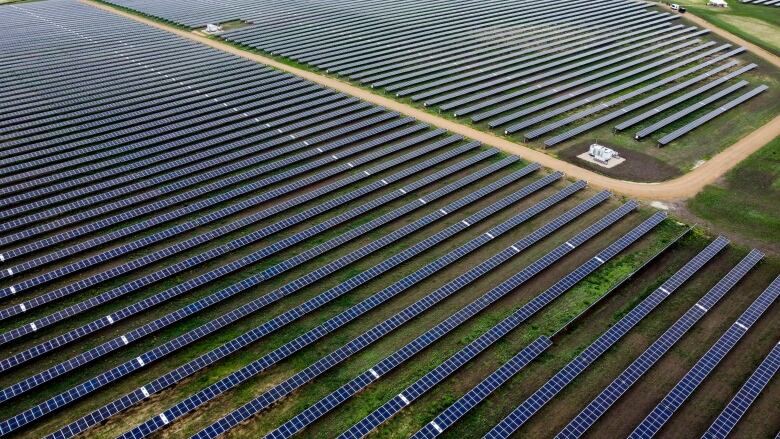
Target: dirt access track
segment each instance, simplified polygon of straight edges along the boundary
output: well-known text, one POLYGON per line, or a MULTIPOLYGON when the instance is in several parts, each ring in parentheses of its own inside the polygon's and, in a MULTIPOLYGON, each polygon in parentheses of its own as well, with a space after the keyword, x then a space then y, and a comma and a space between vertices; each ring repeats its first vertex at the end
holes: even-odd
MULTIPOLYGON (((780 115, 721 152, 694 170, 675 179, 657 183, 642 183, 626 181, 607 177, 555 158, 544 153, 489 133, 477 130, 373 93, 340 80, 290 66, 270 58, 243 50, 196 33, 177 29, 155 21, 89 0, 80 0, 87 4, 169 32, 184 38, 260 63, 291 73, 311 81, 386 108, 415 118, 436 127, 440 127, 499 149, 519 156, 528 161, 535 161, 546 167, 561 171, 572 177, 588 181, 591 186, 601 189, 607 189, 619 194, 644 200, 673 201, 691 198, 707 185, 713 183, 742 160, 772 140, 780 134, 780 115)), ((709 29, 721 36, 745 47, 767 61, 780 66, 780 58, 708 23, 696 17, 688 17, 701 27, 709 29)))

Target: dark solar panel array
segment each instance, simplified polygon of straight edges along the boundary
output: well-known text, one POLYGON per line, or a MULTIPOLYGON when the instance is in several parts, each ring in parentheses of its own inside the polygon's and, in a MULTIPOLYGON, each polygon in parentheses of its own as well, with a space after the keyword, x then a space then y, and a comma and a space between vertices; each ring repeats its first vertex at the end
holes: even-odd
POLYGON ((571 421, 558 434, 555 438, 576 438, 581 436, 636 382, 678 341, 727 293, 763 258, 763 254, 757 250, 753 250, 713 287, 693 306, 669 328, 628 367, 616 378, 571 421))
POLYGON ((762 391, 777 373, 780 368, 780 342, 778 342, 758 367, 743 385, 733 398, 713 422, 701 438, 703 439, 725 439, 736 425, 762 391))
MULTIPOLYGON (((269 434, 270 438, 288 437, 296 433, 389 372, 460 325, 503 296, 509 293, 580 245, 584 243, 636 208, 636 203, 628 202, 590 226, 569 240, 469 304, 417 338, 338 389, 307 408, 269 434)), ((212 437, 214 433, 223 431, 224 422, 230 419, 225 417, 198 433, 198 437, 212 437)), ((597 197, 580 206, 581 211, 592 207, 587 204, 592 204, 600 202, 597 197)), ((485 268, 478 266, 464 276, 475 277, 472 271, 484 272, 485 268)), ((514 255, 519 252, 511 247, 504 251, 514 255)), ((528 246, 519 242, 514 245, 520 250, 528 246)), ((568 219, 574 216, 576 212, 568 212, 563 218, 568 219)), ((453 282, 464 283, 459 277, 453 282)), ((488 262, 497 258, 493 257, 488 262)))
POLYGON ((432 421, 416 432, 411 438, 417 439, 434 438, 438 436, 454 424, 471 409, 477 405, 505 382, 518 373, 527 365, 553 344, 547 336, 541 336, 505 363, 440 414, 432 421))
POLYGON ((506 438, 521 426, 602 355, 640 321, 656 308, 659 304, 675 291, 727 245, 729 240, 719 237, 687 263, 671 277, 586 348, 522 403, 503 419, 486 434, 485 438, 506 438))
MULTIPOLYGON (((540 311, 555 299, 586 277, 601 265, 647 233, 666 218, 666 213, 658 212, 628 233, 624 235, 602 251, 559 281, 550 288, 536 297, 453 355, 405 389, 401 393, 378 408, 340 435, 341 438, 356 438, 363 437, 449 376, 523 322, 540 311)), ((458 401, 453 405, 458 406, 458 401)), ((463 410, 456 407, 455 410, 463 410)))
MULTIPOLYGON (((40 385, 53 378, 129 344, 131 340, 135 341, 233 294, 283 273, 329 248, 359 237, 379 225, 399 217, 402 213, 421 206, 438 198, 458 190, 467 184, 486 176, 515 161, 513 156, 466 177, 437 191, 332 239, 292 258, 271 267, 256 275, 215 294, 199 300, 181 309, 123 335, 3 390, 0 394, 5 401, 40 385)), ((233 315, 228 318, 215 319, 206 329, 186 333, 111 370, 81 384, 17 416, 19 425, 62 407, 79 398, 179 349, 236 320, 242 315, 233 315)), ((444 216, 439 210, 412 223, 360 249, 326 265, 245 306, 257 310, 266 306, 359 259, 444 216)), ((510 183, 520 176, 522 172, 489 185, 487 190, 479 191, 446 207, 453 211, 478 200, 484 195, 510 183)), ((436 180, 438 176, 434 174, 432 180, 436 180)))
MULTIPOLYGON (((260 326, 249 331, 146 385, 134 392, 112 403, 57 433, 54 437, 69 437, 86 426, 90 426, 175 383, 252 343, 363 284, 369 280, 477 223, 509 204, 547 186, 560 178, 561 174, 551 174, 524 188, 514 194, 443 230, 370 269, 277 316, 260 326)), ((273 364, 348 322, 347 316, 353 319, 382 302, 377 302, 378 297, 389 298, 386 294, 363 302, 317 328, 297 338, 294 342, 276 350, 270 357, 273 364)), ((234 379, 234 374, 163 413, 169 422, 242 381, 234 379), (201 398, 204 391, 210 398, 201 398)), ((200 337, 259 309, 269 301, 263 297, 189 332, 194 337, 200 337)), ((499 185, 494 185, 433 213, 414 224, 404 228, 408 231, 417 228, 422 224, 454 212, 468 201, 478 198, 499 185)), ((516 178, 537 169, 539 165, 532 165, 510 177, 516 178)), ((156 428, 147 424, 135 429, 149 433, 156 428)), ((412 286, 414 282, 402 282, 402 290, 412 286)), ((282 294, 289 286, 276 291, 276 295, 282 294)), ((344 261, 335 261, 329 271, 344 261)), ((550 203, 540 206, 541 210, 550 203)))
MULTIPOLYGON (((295 375, 201 431, 198 435, 204 437, 214 437, 231 428, 256 413, 261 411, 343 360, 388 333, 470 284, 480 277, 543 239, 551 233, 606 199, 609 194, 601 193, 553 220, 504 250, 467 271, 390 318, 372 328, 345 345, 329 354, 295 375)), ((509 228, 510 224, 503 224, 479 237, 485 240, 492 240, 493 232, 509 228)), ((373 367, 360 376, 371 375, 371 382, 380 375, 373 367)), ((545 268, 540 263, 533 266, 539 269, 545 268)), ((405 353, 413 354, 412 345, 405 353)), ((467 309, 460 314, 468 313, 467 309)))
POLYGON ((685 402, 696 389, 710 374, 752 326, 776 300, 780 292, 780 277, 778 277, 764 290, 708 351, 697 362, 640 424, 634 430, 628 437, 633 438, 650 438, 656 435, 671 417, 685 402))
POLYGON ((704 115, 664 136, 658 140, 659 145, 666 145, 683 135, 704 124, 756 96, 769 89, 766 85, 760 85, 734 99, 727 102, 718 108, 704 115))
MULTIPOLYGON (((639 96, 648 97, 653 88, 673 89, 673 79, 617 99, 609 96, 675 70, 663 66, 672 59, 680 59, 683 65, 696 61, 687 57, 691 45, 698 51, 708 46, 697 38, 708 31, 672 23, 678 16, 649 9, 650 5, 626 0, 615 2, 566 3, 558 0, 510 2, 506 0, 494 0, 480 8, 450 0, 427 0, 420 2, 395 2, 389 7, 376 0, 344 0, 325 4, 310 1, 270 2, 259 5, 249 0, 191 7, 182 0, 110 0, 114 4, 193 28, 223 21, 242 20, 246 26, 218 33, 226 40, 309 65, 453 113, 459 117, 470 115, 474 121, 487 121, 490 127, 511 133, 530 128, 523 136, 529 140, 591 114, 600 113, 624 100, 639 96), (546 119, 540 110, 561 104, 552 114, 566 114, 569 121, 531 128, 546 119), (586 100, 570 101, 575 96, 589 94, 586 100), (650 74, 644 81, 636 77, 641 73, 650 74), (588 108, 589 114, 581 114, 583 108, 588 108)), ((602 117, 544 140, 545 146, 552 146, 586 132, 608 121, 602 117)), ((627 106, 609 119, 630 114, 641 107, 627 106)), ((704 83, 717 78, 699 78, 704 83)), ((734 71, 738 63, 728 66, 734 71)))

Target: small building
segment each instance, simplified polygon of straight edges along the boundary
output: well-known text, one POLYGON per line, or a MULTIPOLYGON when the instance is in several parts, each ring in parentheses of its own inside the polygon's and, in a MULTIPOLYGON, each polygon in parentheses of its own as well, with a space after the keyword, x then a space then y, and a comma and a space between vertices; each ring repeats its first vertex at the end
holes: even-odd
POLYGON ((207 24, 206 27, 206 32, 211 33, 215 33, 220 32, 223 30, 221 26, 214 24, 207 24))
POLYGON ((612 158, 619 158, 619 154, 615 151, 611 149, 596 143, 590 145, 589 150, 589 155, 593 157, 595 160, 605 164, 609 162, 612 158))
POLYGON ((728 7, 728 5, 726 1, 724 0, 708 0, 708 6, 721 7, 728 7))

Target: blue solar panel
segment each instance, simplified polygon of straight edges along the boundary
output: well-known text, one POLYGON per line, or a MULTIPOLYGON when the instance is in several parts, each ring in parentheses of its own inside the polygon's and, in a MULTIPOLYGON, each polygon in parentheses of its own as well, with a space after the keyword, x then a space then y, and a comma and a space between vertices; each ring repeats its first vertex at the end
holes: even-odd
POLYGON ((642 438, 650 438, 656 435, 666 423, 739 341, 762 315, 775 301, 780 293, 780 277, 778 277, 762 292, 734 323, 707 352, 697 362, 652 411, 634 430, 629 437, 633 439, 642 438))
POLYGON ((678 341, 728 292, 763 258, 763 254, 757 250, 753 250, 713 287, 693 306, 668 329, 592 401, 555 437, 559 439, 580 437, 635 383, 678 341))
MULTIPOLYGON (((489 305, 518 287, 537 274, 635 209, 637 204, 629 202, 607 215, 572 238, 454 314, 379 363, 297 415, 269 434, 270 438, 287 437, 301 430, 306 426, 379 378, 475 315, 489 305)), ((211 437, 227 430, 240 418, 245 418, 268 405, 269 399, 282 392, 281 387, 297 388, 303 382, 309 381, 322 371, 322 366, 316 363, 302 373, 309 376, 299 374, 236 411, 218 421, 196 435, 198 438, 211 437), (292 381, 298 385, 288 384, 292 381)), ((445 285, 438 291, 447 292, 461 288, 550 233, 548 226, 540 229, 445 285)), ((608 194, 603 192, 564 214, 555 221, 565 222, 603 201, 608 194)), ((383 322, 380 326, 394 322, 394 317, 383 322)), ((548 223, 554 230, 556 223, 548 223)), ((370 330, 365 334, 371 334, 374 330, 370 330)), ((350 343, 357 343, 358 339, 350 343)))
POLYGON ((431 439, 436 437, 453 425, 463 416, 509 379, 518 373, 528 364, 544 351, 552 345, 552 341, 545 336, 541 336, 517 354, 441 413, 437 417, 415 433, 411 438, 416 439, 431 439))
POLYGON ((725 238, 719 237, 697 255, 652 293, 600 336, 534 393, 489 431, 485 438, 506 438, 521 426, 603 354, 640 321, 652 311, 721 250, 729 243, 725 238))
MULTIPOLYGON (((383 302, 400 293, 487 243, 491 241, 485 234, 475 239, 378 292, 299 337, 244 367, 185 400, 163 413, 167 419, 171 421, 193 410, 218 395, 223 393, 340 327, 383 302)), ((583 182, 570 186, 527 209, 498 226, 491 229, 490 233, 497 236, 519 225, 553 205, 585 187, 583 182)), ((236 341, 233 341, 181 367, 187 374, 226 355, 225 350, 233 351, 236 341)), ((459 230, 472 225, 494 208, 490 207, 433 236, 437 239, 445 239, 452 230, 459 230)), ((126 438, 143 436, 162 427, 159 415, 125 434, 126 438)), ((555 173, 517 192, 515 196, 524 196, 562 177, 561 173, 555 173)), ((255 340, 268 333, 262 326, 238 338, 242 341, 247 338, 247 343, 255 340)), ((160 383, 158 379, 153 383, 152 391, 162 387, 168 382, 160 383)), ((336 357, 340 361, 349 354, 345 351, 336 357)), ((419 246, 412 246, 409 251, 420 251, 419 246)), ((178 377, 179 369, 172 372, 173 377, 178 377)), ((425 308, 420 308, 417 313, 423 312, 425 308)), ((238 344, 237 348, 241 348, 244 344, 238 344)), ((365 272, 370 275, 372 270, 365 272)), ((336 286, 339 290, 344 287, 336 286)), ((330 295, 329 291, 323 295, 330 295)))
POLYGON ((701 439, 725 439, 733 429, 771 379, 775 376, 780 366, 780 342, 778 342, 754 372, 743 385, 737 393, 706 431, 701 439))
MULTIPOLYGON (((367 232, 431 201, 458 190, 468 184, 490 175, 500 169, 518 160, 516 157, 508 157, 427 195, 424 197, 349 231, 311 249, 305 251, 256 275, 130 332, 45 371, 11 386, 0 392, 0 398, 6 400, 25 392, 73 369, 79 367, 126 345, 188 315, 199 311, 219 301, 282 273, 330 249, 363 235, 367 232)), ((221 318, 178 337, 82 384, 12 418, 13 423, 20 426, 32 421, 126 375, 195 341, 248 313, 260 309, 358 259, 444 216, 439 210, 433 214, 412 223, 372 243, 287 284, 283 287, 256 300, 233 312, 230 319, 221 318)), ((482 197, 479 192, 449 206, 453 211, 482 197)), ((438 181, 441 176, 456 171, 451 167, 422 179, 424 183, 438 181)), ((496 150, 488 150, 465 161, 467 165, 474 165, 470 160, 480 160, 495 154, 496 150)), ((491 191, 507 184, 513 179, 506 179, 492 186, 491 191)), ((422 182, 416 182, 406 186, 412 192, 422 182)), ((399 188, 398 193, 406 194, 405 190, 399 188)))
POLYGON ((344 438, 355 438, 364 436, 435 386, 519 325, 538 312, 620 251, 637 240, 666 218, 666 214, 659 212, 613 243, 593 258, 564 277, 550 288, 536 297, 463 348, 401 392, 405 399, 400 404, 398 396, 388 401, 348 429, 339 437, 344 438))

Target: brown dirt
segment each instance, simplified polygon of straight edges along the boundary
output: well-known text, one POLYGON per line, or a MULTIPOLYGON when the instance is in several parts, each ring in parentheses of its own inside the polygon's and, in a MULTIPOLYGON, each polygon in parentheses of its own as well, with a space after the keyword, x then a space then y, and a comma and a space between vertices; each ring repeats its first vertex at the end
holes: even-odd
POLYGON ((578 155, 588 150, 588 145, 592 142, 581 142, 560 151, 558 155, 561 159, 600 174, 610 177, 620 179, 630 178, 635 181, 643 182, 664 181, 680 176, 681 172, 676 168, 654 157, 642 152, 619 147, 602 142, 600 143, 617 151, 626 161, 612 168, 607 168, 579 159, 578 155))
MULTIPOLYGON (((573 177, 588 180, 590 184, 598 188, 606 188, 625 195, 642 199, 667 201, 687 199, 695 195, 705 186, 714 182, 739 162, 760 148, 780 134, 780 115, 715 156, 700 167, 678 178, 660 183, 645 183, 625 181, 605 176, 553 157, 541 152, 488 133, 460 124, 379 95, 337 79, 287 65, 276 60, 246 51, 203 36, 195 32, 179 30, 154 21, 88 0, 81 0, 86 4, 165 30, 186 39, 285 71, 319 84, 415 118, 426 123, 457 133, 532 161, 538 162, 544 166, 564 172, 573 177)), ((697 17, 685 16, 698 25, 711 30, 718 35, 742 45, 773 64, 780 66, 780 58, 723 30, 714 27, 697 17)))

